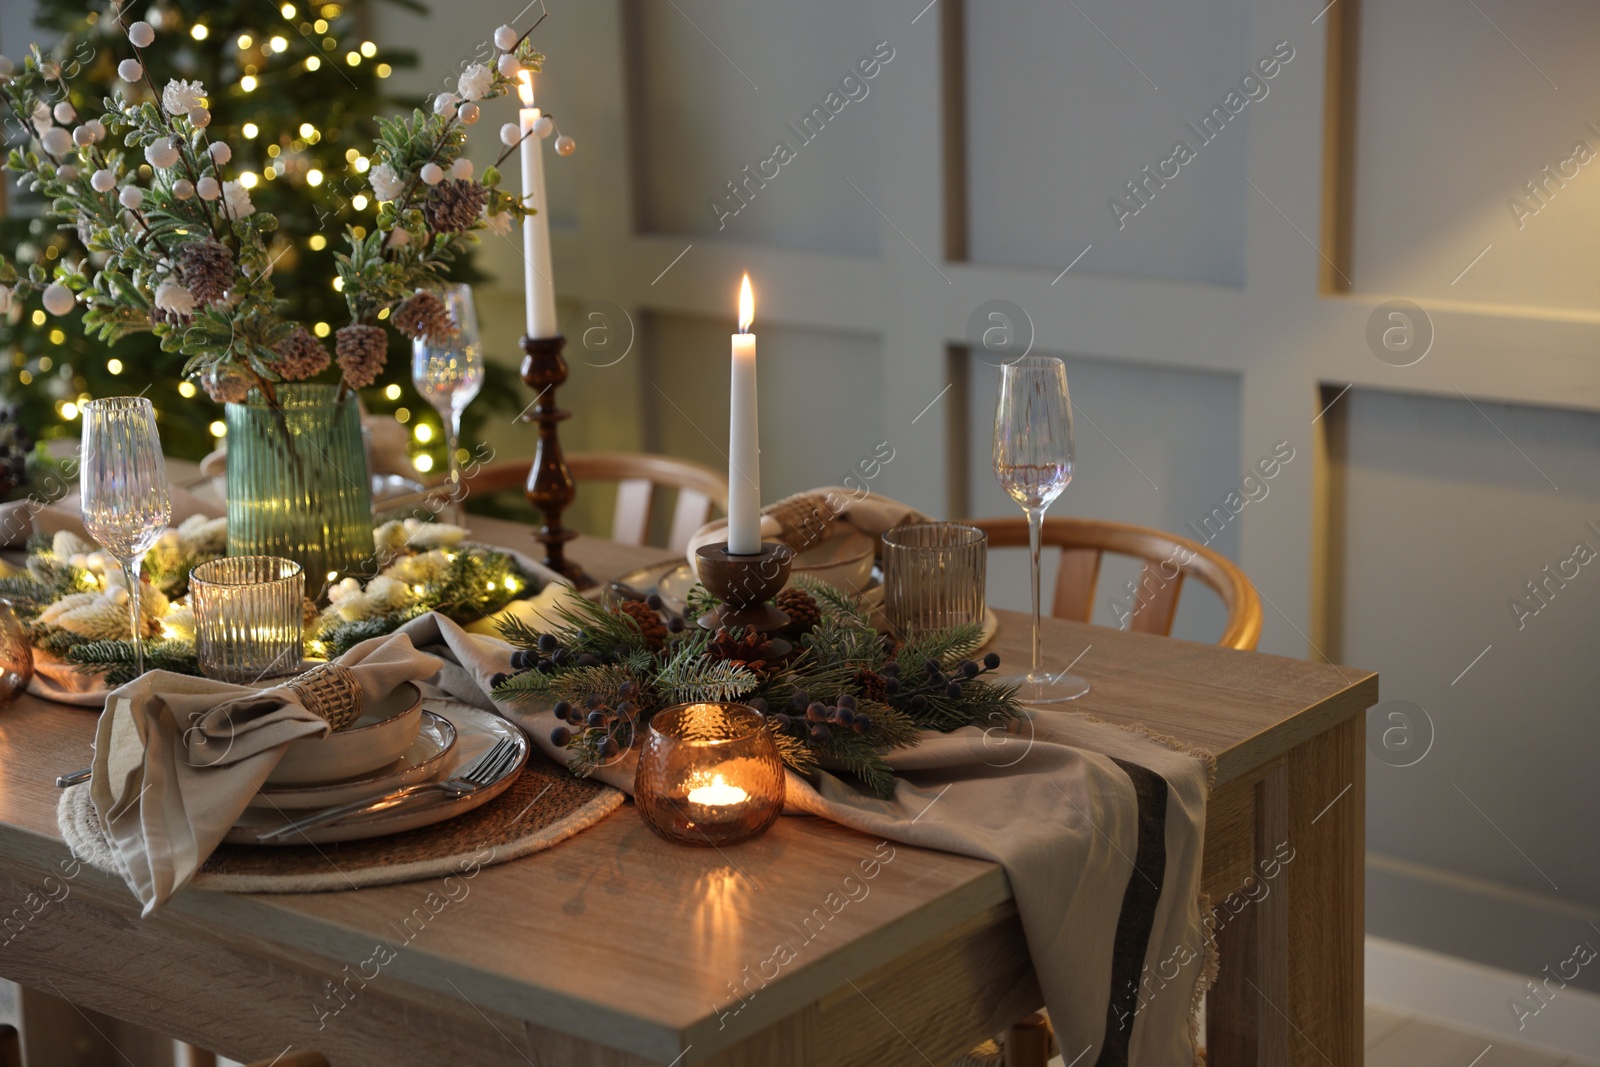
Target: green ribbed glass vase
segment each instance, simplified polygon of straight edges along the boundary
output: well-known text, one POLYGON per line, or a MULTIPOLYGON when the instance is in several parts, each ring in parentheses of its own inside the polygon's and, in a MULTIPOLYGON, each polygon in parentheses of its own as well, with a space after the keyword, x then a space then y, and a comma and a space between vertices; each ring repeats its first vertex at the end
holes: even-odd
POLYGON ((282 556, 302 565, 308 595, 314 595, 328 575, 354 572, 374 554, 370 485, 356 396, 337 401, 336 385, 284 384, 277 386, 278 407, 272 407, 254 391, 246 402, 226 404, 228 555, 282 556))

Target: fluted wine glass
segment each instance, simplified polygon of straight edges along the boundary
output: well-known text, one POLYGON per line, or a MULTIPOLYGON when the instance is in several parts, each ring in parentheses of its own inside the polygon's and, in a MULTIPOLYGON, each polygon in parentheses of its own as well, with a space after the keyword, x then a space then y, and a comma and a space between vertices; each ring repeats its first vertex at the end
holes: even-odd
POLYGON ((452 328, 448 337, 419 339, 413 342, 413 383, 425 399, 438 411, 445 426, 448 461, 448 488, 452 522, 461 525, 464 493, 458 456, 461 413, 482 388, 484 373, 484 360, 471 289, 465 283, 445 287, 440 294, 449 312, 452 328))
POLYGON ((1000 680, 1019 685, 1019 698, 1026 704, 1050 704, 1076 699, 1089 691, 1089 682, 1073 674, 1050 674, 1041 666, 1040 575, 1041 529, 1045 511, 1071 481, 1074 461, 1073 419, 1064 362, 1057 357, 1027 356, 1003 365, 993 438, 993 466, 999 482, 1026 513, 1029 521, 1032 589, 1032 659, 1029 674, 1000 680))
POLYGON ((130 636, 134 644, 137 674, 144 674, 140 604, 140 569, 144 556, 168 526, 171 513, 167 475, 152 404, 144 397, 118 397, 87 401, 82 408, 82 445, 80 487, 82 517, 87 532, 123 566, 129 592, 130 636))

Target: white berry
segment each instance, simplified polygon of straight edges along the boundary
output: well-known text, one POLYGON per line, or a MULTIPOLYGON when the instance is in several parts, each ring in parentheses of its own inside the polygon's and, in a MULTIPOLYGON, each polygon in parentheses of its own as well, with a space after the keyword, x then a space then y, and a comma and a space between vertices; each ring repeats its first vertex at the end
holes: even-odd
POLYGON ((127 186, 122 189, 119 195, 119 202, 126 208, 137 211, 142 205, 144 195, 143 190, 136 186, 127 186))
POLYGON ((564 157, 569 156, 575 151, 576 145, 574 139, 567 135, 561 135, 556 139, 554 147, 557 154, 564 157))
POLYGON ((208 109, 201 107, 195 107, 189 111, 188 116, 190 123, 195 127, 201 129, 208 127, 211 121, 211 114, 208 109))
POLYGON ((168 138, 155 141, 145 149, 146 160, 154 167, 158 169, 168 169, 175 165, 180 157, 179 149, 172 139, 168 138))
POLYGON ((91 119, 83 124, 83 128, 87 129, 95 142, 103 140, 107 132, 102 122, 97 119, 91 119))
POLYGON ((541 139, 546 139, 551 136, 555 129, 554 121, 548 116, 540 116, 534 123, 532 128, 535 135, 541 139))
POLYGON ((514 146, 520 141, 522 134, 520 125, 516 123, 505 123, 500 130, 500 141, 507 146, 514 146))
POLYGON ((136 47, 140 48, 149 47, 153 43, 155 34, 153 27, 146 21, 137 21, 130 25, 128 32, 129 41, 136 47))
POLYGON ((500 56, 497 62, 497 68, 500 74, 507 78, 514 79, 520 74, 522 67, 515 55, 509 53, 500 56))
POLYGON ((464 158, 459 158, 452 164, 451 171, 452 177, 461 180, 468 180, 472 178, 474 173, 474 165, 471 160, 464 158))
POLYGON ((465 125, 474 125, 478 120, 481 113, 480 108, 478 104, 469 102, 461 105, 458 111, 458 116, 461 122, 465 125))
POLYGON ((502 51, 508 52, 516 46, 520 36, 511 25, 502 25, 493 34, 494 45, 502 51))
POLYGON ((61 101, 54 106, 53 114, 56 121, 64 125, 74 122, 77 116, 75 109, 67 101, 61 101))
POLYGON ((90 183, 92 188, 97 192, 104 193, 111 191, 116 186, 116 176, 110 169, 99 169, 92 175, 90 183))
POLYGON ((202 200, 211 201, 217 199, 222 191, 220 185, 214 177, 208 175, 201 178, 196 185, 196 190, 202 200))
POLYGON ((232 152, 230 147, 224 142, 219 141, 209 144, 208 151, 211 158, 216 165, 225 165, 231 160, 232 152))
POLYGON ((118 75, 123 81, 131 83, 139 81, 143 75, 142 65, 135 59, 124 59, 118 65, 118 75))
POLYGON ((435 163, 430 162, 424 165, 420 171, 420 176, 423 181, 430 186, 438 184, 443 178, 443 170, 435 163))
POLYGON ((73 143, 72 138, 65 128, 53 126, 42 134, 40 139, 45 152, 52 156, 59 157, 71 151, 73 143))
POLYGON ((86 125, 82 125, 73 130, 72 135, 73 142, 80 147, 86 147, 94 143, 95 139, 93 133, 86 125))
POLYGON ((74 307, 75 299, 71 290, 58 281, 50 284, 44 291, 42 299, 45 310, 53 315, 62 316, 69 314, 74 307))
POLYGON ((195 192, 195 188, 192 182, 187 179, 179 179, 172 184, 172 193, 175 198, 179 200, 186 200, 192 197, 195 192))

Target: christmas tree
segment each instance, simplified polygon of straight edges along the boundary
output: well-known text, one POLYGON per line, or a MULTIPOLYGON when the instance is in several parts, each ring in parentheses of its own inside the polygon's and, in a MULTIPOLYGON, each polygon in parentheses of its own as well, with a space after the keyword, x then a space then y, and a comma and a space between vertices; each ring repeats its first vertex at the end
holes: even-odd
MULTIPOLYGON (((345 318, 344 299, 327 283, 347 225, 362 237, 377 209, 366 175, 378 115, 418 103, 385 93, 385 81, 396 68, 415 65, 415 54, 378 45, 358 31, 370 21, 371 0, 330 3, 217 3, 206 0, 158 0, 139 15, 178 46, 148 53, 154 85, 179 77, 205 85, 213 138, 234 146, 234 164, 257 207, 278 215, 281 225, 271 244, 273 283, 287 317, 308 323, 323 338, 345 318)), ((35 296, 19 293, 0 324, 0 401, 14 406, 26 430, 39 439, 78 434, 77 409, 83 398, 144 392, 161 413, 162 442, 169 455, 196 459, 213 448, 222 410, 182 376, 183 356, 161 352, 156 337, 137 333, 109 347, 84 335, 80 308, 67 317, 47 316, 35 296)), ((111 5, 42 0, 36 20, 43 36, 54 39, 49 55, 70 76, 73 108, 93 113, 115 87, 137 94, 117 77, 117 63, 131 53, 111 5)), ((81 259, 86 254, 79 234, 41 216, 43 205, 24 189, 12 188, 0 228, 0 245, 20 267, 81 259)), ((363 395, 368 408, 412 423, 438 420, 409 385, 409 350, 396 338, 385 374, 363 395)), ((22 144, 30 133, 19 116, 7 116, 7 141, 22 144)), ((512 389, 485 389, 485 395, 515 404, 512 389)), ((415 10, 426 10, 412 0, 387 0, 415 10)), ((416 436, 437 442, 442 435, 425 431, 416 436)), ((458 280, 474 280, 464 263, 458 280)))

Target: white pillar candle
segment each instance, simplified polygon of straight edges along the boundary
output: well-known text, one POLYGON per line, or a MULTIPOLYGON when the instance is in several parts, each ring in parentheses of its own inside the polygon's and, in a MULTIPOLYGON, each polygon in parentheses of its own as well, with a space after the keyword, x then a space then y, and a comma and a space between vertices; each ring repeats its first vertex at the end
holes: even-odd
POLYGON ((746 274, 742 281, 739 300, 739 333, 732 335, 729 459, 728 553, 742 555, 752 555, 761 553, 759 447, 757 405, 756 339, 749 331, 753 318, 753 298, 749 278, 746 274))
POLYGON ((519 92, 524 105, 519 114, 522 137, 520 145, 523 203, 538 212, 523 221, 526 305, 526 335, 530 338, 549 338, 559 333, 554 292, 549 233, 549 218, 542 159, 542 140, 531 131, 542 113, 534 107, 531 72, 523 70, 519 92))

